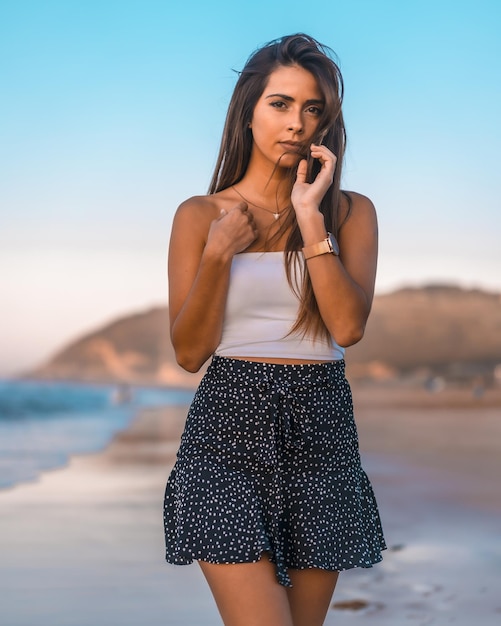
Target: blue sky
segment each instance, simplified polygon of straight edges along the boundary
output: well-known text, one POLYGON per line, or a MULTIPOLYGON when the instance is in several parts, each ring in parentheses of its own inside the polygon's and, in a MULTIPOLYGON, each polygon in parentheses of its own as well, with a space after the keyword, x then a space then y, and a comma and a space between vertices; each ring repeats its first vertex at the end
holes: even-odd
POLYGON ((235 72, 258 45, 284 34, 304 31, 336 50, 345 81, 345 112, 349 144, 343 185, 372 197, 380 215, 381 249, 377 289, 381 293, 403 285, 444 282, 501 291, 501 190, 498 149, 501 142, 501 3, 496 0, 394 0, 343 0, 312 4, 291 0, 287 3, 175 2, 153 0, 3 0, 0 4, 0 74, 3 78, 0 105, 0 276, 2 299, 0 376, 38 363, 70 340, 120 315, 167 302, 166 254, 173 211, 185 197, 205 192, 215 160, 227 104, 235 82, 235 72))

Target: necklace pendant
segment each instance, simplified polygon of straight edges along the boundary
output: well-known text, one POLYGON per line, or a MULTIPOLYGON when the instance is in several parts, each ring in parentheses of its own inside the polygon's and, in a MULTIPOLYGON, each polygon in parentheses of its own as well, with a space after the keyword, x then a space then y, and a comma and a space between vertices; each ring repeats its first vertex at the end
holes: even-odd
POLYGON ((280 213, 273 213, 275 220, 278 220, 280 216, 280 213))

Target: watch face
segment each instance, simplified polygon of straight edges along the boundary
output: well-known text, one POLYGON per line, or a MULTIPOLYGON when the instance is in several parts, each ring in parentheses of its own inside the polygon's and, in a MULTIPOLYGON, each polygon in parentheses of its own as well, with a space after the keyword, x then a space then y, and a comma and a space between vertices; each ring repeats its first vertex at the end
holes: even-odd
POLYGON ((339 246, 337 241, 334 236, 330 233, 328 233, 328 238, 332 251, 333 254, 337 256, 339 255, 339 246))

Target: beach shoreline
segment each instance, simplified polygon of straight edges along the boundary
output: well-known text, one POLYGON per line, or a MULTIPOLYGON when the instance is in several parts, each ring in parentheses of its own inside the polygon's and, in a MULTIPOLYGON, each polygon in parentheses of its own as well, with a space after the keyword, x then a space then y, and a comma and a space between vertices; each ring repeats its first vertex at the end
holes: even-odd
MULTIPOLYGON (((186 405, 142 410, 124 431, 119 432, 103 452, 73 457, 68 466, 44 473, 36 483, 22 484, 0 492, 0 587, 5 595, 2 603, 6 626, 86 626, 92 622, 101 626, 130 625, 145 622, 150 625, 221 624, 215 606, 197 566, 168 566, 163 560, 162 502, 165 483, 173 463, 187 410, 186 405)), ((499 486, 501 418, 499 405, 485 399, 471 407, 458 396, 449 408, 437 397, 421 402, 421 393, 354 387, 354 398, 363 464, 373 484, 380 507, 388 544, 383 563, 369 570, 352 570, 342 575, 326 624, 419 624, 468 624, 475 619, 486 626, 497 624, 501 610, 495 577, 501 575, 501 555, 498 546, 501 491, 499 486)))

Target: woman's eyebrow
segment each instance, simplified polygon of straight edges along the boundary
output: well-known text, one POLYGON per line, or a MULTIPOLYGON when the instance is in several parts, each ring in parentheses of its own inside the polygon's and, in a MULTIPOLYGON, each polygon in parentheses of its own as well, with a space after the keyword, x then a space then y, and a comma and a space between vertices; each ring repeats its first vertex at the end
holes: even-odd
MULTIPOLYGON (((276 93, 265 96, 266 99, 275 97, 279 97, 284 100, 291 102, 295 100, 292 96, 287 95, 285 94, 276 93)), ((309 104, 321 104, 322 106, 326 102, 322 99, 310 99, 305 102, 305 104, 311 105, 309 104)))
POLYGON ((277 93, 276 93, 266 96, 266 98, 279 97, 285 100, 290 101, 294 101, 294 98, 290 96, 283 94, 277 93))

